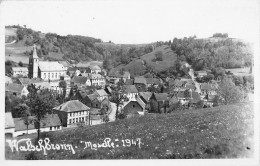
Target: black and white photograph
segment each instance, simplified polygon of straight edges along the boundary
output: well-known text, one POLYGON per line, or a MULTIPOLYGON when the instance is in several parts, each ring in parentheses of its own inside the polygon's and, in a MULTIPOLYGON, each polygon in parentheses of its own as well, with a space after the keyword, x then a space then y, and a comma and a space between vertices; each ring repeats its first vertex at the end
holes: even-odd
MULTIPOLYGON (((82 164, 109 165, 126 164, 132 161, 139 165, 172 165, 255 165, 259 165, 259 74, 260 0, 139 0, 112 0, 58 1, 2 0, 0 4, 1 42, 1 57, 2 67, 1 78, 2 112, 2 141, 1 148, 4 165, 31 165, 37 163, 28 160, 74 160, 82 164), (103 160, 98 164, 94 162, 99 160, 103 160), (26 163, 16 161, 27 160, 26 163)), ((50 164, 57 165, 59 161, 50 164)))

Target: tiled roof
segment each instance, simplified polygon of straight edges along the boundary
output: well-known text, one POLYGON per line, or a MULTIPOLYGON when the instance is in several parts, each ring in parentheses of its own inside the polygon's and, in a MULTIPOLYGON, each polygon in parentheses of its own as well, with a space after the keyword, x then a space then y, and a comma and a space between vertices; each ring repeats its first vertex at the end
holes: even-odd
POLYGON ((101 90, 95 90, 94 94, 96 94, 100 96, 100 97, 103 96, 107 96, 108 95, 104 89, 99 89, 101 90))
POLYGON ((128 93, 138 93, 138 91, 136 87, 134 86, 136 85, 126 85, 125 88, 126 86, 126 90, 124 90, 128 93))
POLYGON ((69 67, 71 65, 66 61, 57 61, 65 67, 69 67))
POLYGON ((5 129, 12 128, 14 128, 15 127, 13 119, 11 112, 6 112, 5 115, 5 129))
POLYGON ((146 103, 150 101, 149 100, 152 95, 152 93, 150 92, 139 92, 139 94, 142 98, 143 99, 144 99, 146 103))
POLYGON ((85 110, 89 110, 89 107, 77 100, 72 100, 70 101, 69 101, 58 106, 54 108, 53 109, 65 112, 73 112, 85 110))
POLYGON ((89 67, 89 63, 85 63, 79 62, 80 63, 76 64, 76 67, 83 68, 88 68, 89 67))
POLYGON ((176 96, 175 96, 173 96, 169 101, 170 106, 172 104, 174 104, 178 102, 178 100, 176 96))
POLYGON ((104 77, 102 75, 98 74, 89 74, 89 77, 92 79, 104 79, 104 77))
POLYGON ((89 78, 88 77, 78 76, 74 76, 71 81, 72 82, 82 84, 86 84, 87 80, 89 80, 89 78))
POLYGON ((63 71, 65 70, 63 65, 59 63, 56 61, 39 61, 39 67, 41 71, 63 71))
POLYGON ((147 80, 143 77, 135 77, 134 80, 134 84, 137 84, 135 83, 140 84, 147 84, 146 81, 147 80))
POLYGON ((128 71, 124 71, 124 72, 123 76, 122 73, 121 75, 119 71, 115 71, 111 70, 109 73, 109 77, 113 77, 126 78, 130 77, 130 73, 128 71))
MULTIPOLYGON (((42 119, 41 124, 41 128, 43 128, 53 126, 61 126, 61 122, 57 114, 49 114, 45 116, 46 117, 42 119)), ((18 131, 22 131, 27 130, 27 126, 24 124, 24 120, 21 118, 14 118, 15 130, 18 131)), ((28 125, 28 130, 35 129, 36 129, 35 123, 34 122, 28 125)), ((35 119, 35 117, 33 116, 31 116, 28 118, 35 119)))
POLYGON ((31 78, 33 79, 25 78, 19 78, 20 83, 23 85, 27 85, 36 83, 43 82, 43 80, 39 78, 31 78))
POLYGON ((15 72, 28 72, 28 68, 26 67, 12 67, 12 70, 15 72))
POLYGON ((166 93, 154 93, 156 100, 159 101, 167 100, 168 94, 166 93))
POLYGON ((96 93, 88 95, 87 95, 90 100, 92 101, 98 97, 98 94, 94 94, 96 93))
POLYGON ((161 83, 159 79, 155 78, 144 78, 146 79, 146 83, 149 84, 157 84, 157 85, 161 83))
POLYGON ((91 65, 88 67, 92 70, 101 70, 101 68, 99 66, 95 65, 91 65))
POLYGON ((132 79, 126 79, 126 80, 125 84, 128 85, 133 85, 134 84, 134 80, 132 79))
POLYGON ((209 90, 213 89, 211 85, 212 84, 205 83, 201 83, 201 90, 209 90))
POLYGON ((5 91, 16 92, 21 93, 22 89, 23 91, 24 86, 19 84, 13 83, 8 83, 10 84, 5 84, 5 91))
POLYGON ((13 82, 11 78, 7 76, 5 76, 5 83, 13 83, 13 82))
POLYGON ((69 66, 68 71, 72 71, 74 72, 78 69, 74 67, 70 67, 69 66))
POLYGON ((34 83, 37 89, 39 87, 42 89, 51 89, 52 88, 51 85, 47 82, 41 82, 37 83, 34 83))

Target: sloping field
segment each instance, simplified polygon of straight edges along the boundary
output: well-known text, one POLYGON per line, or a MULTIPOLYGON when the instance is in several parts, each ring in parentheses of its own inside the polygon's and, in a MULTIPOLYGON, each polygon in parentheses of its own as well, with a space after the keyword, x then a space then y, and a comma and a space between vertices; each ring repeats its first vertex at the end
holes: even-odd
POLYGON ((162 71, 172 66, 173 66, 173 64, 177 59, 177 55, 173 53, 173 52, 169 46, 163 45, 165 46, 158 47, 152 52, 144 55, 140 58, 147 62, 147 66, 151 66, 155 71, 162 71), (154 58, 155 60, 155 53, 159 51, 162 51, 163 55, 163 61, 153 61, 154 58))
MULTIPOLYGON (((254 145, 252 140, 253 136, 253 103, 241 103, 239 104, 215 107, 213 108, 193 110, 187 110, 170 114, 150 114, 140 117, 134 117, 126 119, 95 126, 74 128, 61 131, 51 132, 42 134, 42 139, 50 138, 49 144, 62 144, 71 145, 71 149, 63 150, 54 149, 46 150, 46 155, 43 155, 44 151, 28 151, 12 152, 8 144, 6 142, 5 153, 6 159, 175 159, 198 158, 248 158, 253 157, 254 145)), ((25 145, 25 141, 19 145, 25 145)), ((25 136, 21 138, 29 138, 25 136)), ((32 143, 36 142, 32 139, 32 143)))

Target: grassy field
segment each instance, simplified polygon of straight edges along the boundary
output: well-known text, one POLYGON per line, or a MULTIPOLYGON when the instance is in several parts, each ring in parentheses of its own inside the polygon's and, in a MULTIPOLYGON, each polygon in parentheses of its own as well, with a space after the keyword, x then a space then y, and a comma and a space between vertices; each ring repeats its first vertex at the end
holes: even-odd
POLYGON ((253 157, 254 145, 252 140, 253 136, 253 103, 241 103, 241 104, 222 106, 207 109, 189 110, 168 114, 150 114, 140 117, 135 117, 90 127, 80 127, 62 131, 51 132, 42 134, 43 138, 49 138, 51 144, 71 144, 74 148, 75 154, 68 150, 53 150, 47 151, 47 155, 43 155, 43 151, 35 152, 12 152, 7 143, 5 149, 6 159, 175 159, 198 158, 248 158, 253 157), (103 143, 105 138, 109 138, 119 147, 114 147, 98 148, 94 150, 89 147, 85 149, 85 143, 80 141, 85 141, 95 143, 103 143), (123 145, 129 140, 125 139, 130 139, 131 143, 123 145), (138 137, 140 141, 134 142, 138 137))
POLYGON ((142 59, 147 62, 147 66, 151 66, 154 70, 158 72, 158 71, 162 71, 172 66, 175 61, 177 60, 177 56, 173 52, 169 46, 163 45, 165 46, 158 47, 152 52, 141 56, 141 60, 142 59), (158 51, 162 51, 163 55, 163 61, 153 61, 154 58, 155 60, 155 53, 158 51))

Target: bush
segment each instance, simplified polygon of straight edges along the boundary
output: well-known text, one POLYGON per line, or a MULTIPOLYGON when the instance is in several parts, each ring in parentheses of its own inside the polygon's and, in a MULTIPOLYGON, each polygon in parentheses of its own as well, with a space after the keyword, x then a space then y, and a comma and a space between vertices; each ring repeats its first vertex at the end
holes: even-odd
POLYGON ((18 64, 20 67, 23 67, 23 62, 20 61, 18 64))
POLYGON ((162 51, 157 51, 155 54, 156 60, 158 61, 162 61, 163 59, 163 55, 162 51))
POLYGON ((125 119, 126 117, 126 115, 122 113, 121 112, 118 116, 118 119, 125 119))

